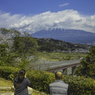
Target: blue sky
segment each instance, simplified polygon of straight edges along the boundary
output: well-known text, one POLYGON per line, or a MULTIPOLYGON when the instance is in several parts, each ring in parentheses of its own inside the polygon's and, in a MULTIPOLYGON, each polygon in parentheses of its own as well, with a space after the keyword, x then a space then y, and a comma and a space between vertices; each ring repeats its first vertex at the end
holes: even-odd
POLYGON ((33 33, 43 29, 47 29, 51 28, 51 29, 55 28, 68 29, 78 29, 87 31, 95 33, 95 0, 0 0, 0 28, 4 28, 3 27, 10 29, 8 28, 15 28, 19 30, 20 31, 26 31, 30 33, 33 33))

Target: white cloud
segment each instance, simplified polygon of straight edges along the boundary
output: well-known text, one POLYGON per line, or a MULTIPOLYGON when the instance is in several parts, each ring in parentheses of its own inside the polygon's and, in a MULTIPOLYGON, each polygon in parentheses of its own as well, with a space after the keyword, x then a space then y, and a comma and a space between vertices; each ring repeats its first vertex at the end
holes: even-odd
POLYGON ((68 29, 77 29, 84 30, 86 31, 95 33, 95 15, 88 16, 84 16, 78 13, 80 12, 73 10, 63 10, 65 11, 52 12, 48 11, 43 13, 32 16, 25 16, 17 14, 13 15, 12 15, 9 13, 5 13, 1 11, 0 12, 0 28, 4 27, 9 29, 10 28, 14 28, 19 30, 20 31, 26 31, 30 33, 33 33, 40 30, 44 29, 48 29, 52 28, 51 29, 55 28, 68 29))
POLYGON ((61 7, 69 5, 69 3, 66 3, 64 4, 58 6, 61 7))

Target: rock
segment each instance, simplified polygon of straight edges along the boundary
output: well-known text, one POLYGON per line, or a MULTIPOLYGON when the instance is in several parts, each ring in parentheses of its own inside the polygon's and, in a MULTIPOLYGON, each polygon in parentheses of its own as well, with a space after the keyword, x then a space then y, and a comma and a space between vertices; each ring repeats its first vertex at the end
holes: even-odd
POLYGON ((13 85, 11 88, 12 91, 15 91, 15 89, 13 85))
POLYGON ((29 95, 32 95, 33 91, 34 90, 30 87, 28 87, 28 91, 29 95))

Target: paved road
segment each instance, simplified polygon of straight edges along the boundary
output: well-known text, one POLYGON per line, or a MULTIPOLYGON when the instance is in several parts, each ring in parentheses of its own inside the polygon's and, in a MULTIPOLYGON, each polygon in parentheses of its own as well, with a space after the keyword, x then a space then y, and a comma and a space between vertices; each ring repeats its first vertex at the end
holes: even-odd
POLYGON ((80 63, 80 59, 77 59, 75 60, 62 61, 58 61, 54 62, 54 61, 43 60, 39 60, 38 63, 39 63, 38 65, 36 61, 35 66, 34 68, 36 69, 43 70, 54 69, 54 68, 66 66, 71 65, 78 63, 80 63))

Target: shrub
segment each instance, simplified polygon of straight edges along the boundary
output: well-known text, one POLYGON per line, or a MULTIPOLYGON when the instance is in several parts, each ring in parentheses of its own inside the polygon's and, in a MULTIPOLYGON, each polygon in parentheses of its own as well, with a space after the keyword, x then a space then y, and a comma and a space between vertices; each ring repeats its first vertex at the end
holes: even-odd
POLYGON ((95 89, 94 85, 95 87, 95 81, 93 79, 89 78, 84 78, 84 76, 80 76, 82 77, 78 76, 74 77, 75 76, 65 76, 63 80, 65 82, 69 84, 71 89, 72 95, 81 95, 79 94, 84 95, 94 95, 95 91, 94 89, 95 89))
MULTIPOLYGON (((89 78, 85 78, 82 76, 83 77, 77 76, 79 77, 69 76, 65 75, 63 80, 64 82, 69 84, 71 91, 72 95, 81 95, 79 94, 84 95, 92 95, 95 93, 95 89, 94 91, 95 88, 94 85, 95 87, 95 81, 93 79, 89 78)), ((31 87, 32 87, 38 90, 48 93, 49 91, 48 92, 49 89, 48 88, 49 84, 55 81, 55 77, 53 73, 49 73, 44 71, 39 71, 35 70, 37 71, 32 70, 27 72, 27 76, 31 82, 31 87)))
POLYGON ((15 76, 16 77, 18 73, 18 71, 21 69, 18 68, 5 66, 3 67, 4 66, 0 66, 0 77, 4 77, 2 78, 13 80, 15 76))
MULTIPOLYGON (((94 95, 95 93, 95 80, 91 78, 84 78, 84 76, 69 76, 65 75, 63 80, 64 82, 69 84, 71 91, 72 95, 94 95)), ((48 87, 50 83, 51 83, 55 81, 55 77, 54 73, 46 72, 47 71, 32 70, 28 70, 26 74, 26 75, 29 79, 31 81, 31 85, 30 86, 35 89, 41 91, 48 93, 49 91, 48 87)), ((0 65, 0 76, 6 78, 6 79, 10 79, 13 80, 17 75, 19 70, 20 70, 19 68, 11 67, 1 67, 0 65)))
POLYGON ((31 82, 31 87, 32 87, 40 91, 42 91, 48 93, 48 86, 50 83, 55 81, 54 76, 54 74, 52 73, 47 73, 49 72, 34 70, 36 71, 32 70, 27 72, 27 76, 31 82))
POLYGON ((87 56, 82 59, 81 62, 81 66, 77 67, 76 71, 75 69, 75 74, 79 75, 80 76, 90 77, 94 79, 95 79, 95 46, 92 46, 90 49, 90 51, 87 56))
POLYGON ((20 63, 15 67, 22 69, 27 69, 29 66, 29 62, 26 58, 22 58, 21 61, 17 62, 20 63))

